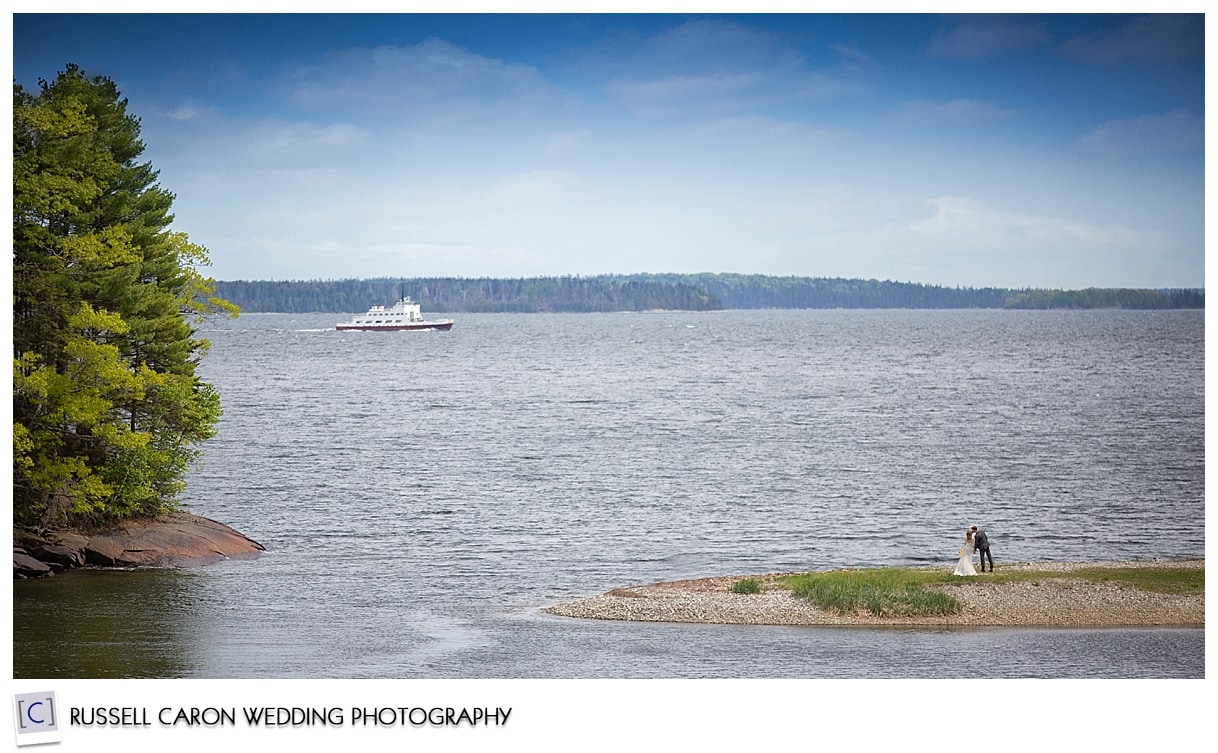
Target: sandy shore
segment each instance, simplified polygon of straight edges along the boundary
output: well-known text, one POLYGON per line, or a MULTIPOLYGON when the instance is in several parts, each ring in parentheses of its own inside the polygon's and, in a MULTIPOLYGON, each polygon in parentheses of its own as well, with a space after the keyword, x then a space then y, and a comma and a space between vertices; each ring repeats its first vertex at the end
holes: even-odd
MULTIPOLYGON (((609 620, 729 624, 829 626, 1037 626, 1045 627, 1204 626, 1204 595, 1183 596, 1154 593, 1112 583, 1089 583, 1079 578, 1046 578, 1039 581, 998 583, 985 574, 935 586, 959 600, 964 608, 959 615, 924 617, 883 617, 867 614, 845 614, 826 611, 774 585, 780 574, 716 577, 618 588, 601 595, 549 607, 543 611, 560 616, 609 620), (734 594, 729 588, 742 577, 752 577, 764 585, 760 594, 734 594)), ((1044 570, 1064 572, 1092 566, 1131 568, 1152 566, 1204 569, 1204 559, 1166 562, 1023 563, 1003 566, 1000 570, 1044 570)))

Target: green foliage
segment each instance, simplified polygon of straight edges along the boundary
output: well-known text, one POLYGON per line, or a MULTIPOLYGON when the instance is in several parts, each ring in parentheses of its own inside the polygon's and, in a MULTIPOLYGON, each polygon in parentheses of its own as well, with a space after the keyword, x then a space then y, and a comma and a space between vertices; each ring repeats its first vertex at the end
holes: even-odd
POLYGON ((722 300, 726 309, 848 309, 902 308, 920 309, 1001 308, 1009 291, 995 288, 952 288, 903 282, 855 279, 757 275, 729 273, 704 273, 695 275, 662 274, 640 275, 641 279, 662 282, 681 281, 702 287, 722 300))
POLYGON ((762 588, 758 580, 750 578, 745 578, 737 581, 731 586, 731 592, 739 594, 756 594, 761 592, 762 588))
POLYGON ((1047 290, 1024 291, 1007 298, 1006 307, 1016 309, 1146 309, 1204 308, 1204 292, 1187 289, 1154 290, 1146 289, 1110 289, 1090 288, 1076 291, 1047 290))
POLYGON ((215 296, 215 283, 197 271, 208 263, 206 250, 169 228, 173 196, 159 187, 152 165, 135 161, 143 151, 138 119, 130 115, 113 82, 70 66, 52 82, 42 81, 37 95, 14 86, 13 340, 14 348, 14 519, 19 523, 51 524, 86 520, 97 521, 159 512, 172 504, 201 441, 212 436, 221 408, 214 389, 195 378, 196 361, 206 347, 187 319, 210 313, 235 313, 235 308, 215 296))
POLYGON ((809 600, 823 608, 848 613, 863 611, 882 616, 916 616, 957 614, 962 608, 957 600, 945 594, 925 589, 924 584, 944 581, 939 572, 884 568, 874 570, 853 570, 812 573, 784 578, 782 583, 792 589, 795 595, 809 600))
POLYGON ((897 308, 918 309, 1067 308, 1204 308, 1204 292, 1199 290, 1138 291, 1119 289, 1054 292, 997 288, 950 287, 904 282, 855 279, 752 275, 725 273, 632 275, 626 278, 665 283, 679 282, 700 287, 720 299, 726 309, 818 309, 833 308, 854 309, 897 308), (1023 305, 1034 300, 1037 306, 1023 305))

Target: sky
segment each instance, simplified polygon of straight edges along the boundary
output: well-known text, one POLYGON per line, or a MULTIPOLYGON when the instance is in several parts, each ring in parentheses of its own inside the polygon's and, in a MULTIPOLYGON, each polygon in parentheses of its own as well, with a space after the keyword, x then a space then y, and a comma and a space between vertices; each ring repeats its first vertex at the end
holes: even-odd
POLYGON ((503 277, 712 272, 876 279, 971 287, 1204 287, 1204 19, 1202 15, 672 14, 13 14, 13 81, 32 91, 72 63, 115 82, 142 125, 145 154, 175 198, 173 227, 209 249, 213 278, 298 280, 385 277, 503 277))

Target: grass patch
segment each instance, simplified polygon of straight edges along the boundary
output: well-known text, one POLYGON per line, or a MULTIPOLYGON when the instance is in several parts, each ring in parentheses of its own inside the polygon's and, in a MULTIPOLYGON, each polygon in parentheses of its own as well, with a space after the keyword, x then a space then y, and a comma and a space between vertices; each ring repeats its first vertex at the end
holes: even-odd
POLYGON ((762 589, 759 581, 751 578, 745 578, 735 582, 731 587, 731 592, 739 594, 755 594, 760 593, 762 589))
POLYGON ((789 576, 781 580, 783 585, 791 588, 796 596, 808 599, 822 608, 847 613, 866 612, 881 616, 908 616, 949 615, 961 612, 961 604, 949 595, 924 588, 927 583, 944 582, 942 575, 936 571, 895 568, 883 568, 871 570, 836 571, 789 576))
POLYGON ((961 584, 1031 582, 1036 584, 1047 579, 1075 578, 1094 583, 1110 583, 1141 590, 1180 595, 1204 594, 1204 569, 1147 566, 1134 568, 1089 567, 1067 572, 1040 570, 1002 571, 973 578, 955 576, 945 569, 905 568, 887 568, 822 572, 788 576, 780 579, 779 585, 825 609, 848 613, 866 612, 881 616, 918 616, 958 614, 961 610, 959 602, 949 595, 924 588, 928 584, 947 583, 961 584))
POLYGON ((1204 595, 1204 568, 1193 569, 1151 566, 1134 568, 1117 568, 1089 567, 1067 572, 1034 570, 1001 572, 985 576, 987 581, 999 583, 1025 581, 1035 582, 1052 578, 1076 578, 1092 583, 1107 583, 1153 592, 1178 595, 1204 595))

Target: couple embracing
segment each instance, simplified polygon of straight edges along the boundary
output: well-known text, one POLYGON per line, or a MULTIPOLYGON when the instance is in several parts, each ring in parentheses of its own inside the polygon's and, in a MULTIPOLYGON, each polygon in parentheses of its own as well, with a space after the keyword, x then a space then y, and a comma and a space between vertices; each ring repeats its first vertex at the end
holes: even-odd
POLYGON ((988 557, 991 573, 994 567, 987 536, 983 531, 979 530, 977 526, 972 526, 966 533, 964 547, 959 551, 960 557, 953 574, 963 576, 972 576, 978 574, 973 565, 972 558, 974 551, 979 551, 981 571, 985 572, 985 563, 988 557))

